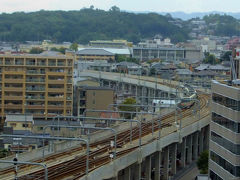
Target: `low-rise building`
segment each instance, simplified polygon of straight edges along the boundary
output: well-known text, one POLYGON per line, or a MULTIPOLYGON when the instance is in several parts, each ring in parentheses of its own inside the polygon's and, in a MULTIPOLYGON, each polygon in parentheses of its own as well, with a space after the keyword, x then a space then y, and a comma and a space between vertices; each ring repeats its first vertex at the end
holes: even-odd
POLYGON ((99 60, 114 61, 115 59, 115 54, 103 49, 97 48, 80 48, 76 53, 76 59, 82 61, 90 61, 99 60))
POLYGON ((87 112, 85 111, 89 109, 100 110, 108 110, 110 104, 113 104, 115 100, 114 90, 112 88, 104 87, 100 87, 81 86, 77 87, 77 108, 78 106, 77 112, 78 116, 84 115, 85 112, 86 114, 86 116, 91 116, 98 117, 100 116, 100 112, 87 112))

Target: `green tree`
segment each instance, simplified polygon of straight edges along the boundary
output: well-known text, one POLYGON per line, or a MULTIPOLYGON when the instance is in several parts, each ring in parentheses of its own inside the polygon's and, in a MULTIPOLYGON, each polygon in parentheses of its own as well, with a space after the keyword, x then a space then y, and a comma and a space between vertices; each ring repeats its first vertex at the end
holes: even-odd
POLYGON ((221 62, 217 61, 216 57, 212 54, 211 54, 208 52, 206 52, 205 55, 205 57, 203 61, 204 63, 213 64, 211 65, 216 64, 221 62))
POLYGON ((207 174, 208 172, 208 166, 209 152, 207 151, 203 151, 200 155, 200 156, 197 161, 197 162, 198 170, 199 168, 201 174, 207 174))
POLYGON ((44 50, 40 48, 36 47, 34 47, 28 52, 31 54, 39 54, 43 52, 44 50))
POLYGON ((230 57, 232 54, 232 52, 230 51, 228 51, 224 53, 222 57, 221 56, 222 61, 230 61, 230 57))
MULTIPOLYGON (((131 111, 135 112, 137 109, 136 107, 130 106, 121 106, 120 104, 119 109, 121 111, 131 111)), ((136 100, 133 98, 126 98, 122 104, 125 105, 134 105, 136 104, 136 100)), ((130 119, 131 118, 131 114, 129 113, 130 114, 124 113, 124 117, 127 119, 130 119)))
POLYGON ((70 47, 71 50, 77 51, 78 49, 78 44, 76 43, 72 43, 70 47))
POLYGON ((11 153, 6 149, 0 149, 0 158, 3 158, 9 155, 11 153))
POLYGON ((127 55, 120 55, 116 54, 115 57, 115 61, 118 62, 124 62, 122 61, 132 62, 138 64, 139 64, 139 61, 137 59, 130 57, 125 56, 127 55))
POLYGON ((156 69, 155 68, 151 68, 150 71, 150 75, 155 76, 156 74, 156 69))
POLYGON ((58 48, 54 47, 50 49, 52 50, 50 51, 55 51, 59 52, 63 54, 65 54, 65 52, 66 48, 62 47, 58 48))
POLYGON ((120 12, 120 8, 116 6, 112 6, 109 10, 110 11, 116 12, 120 12))
POLYGON ((4 13, 0 14, 0 41, 17 41, 22 42, 30 40, 35 41, 40 41, 47 39, 57 42, 75 42, 83 44, 87 44, 91 40, 101 39, 101 40, 124 39, 135 43, 142 39, 154 37, 156 34, 160 34, 164 37, 170 37, 174 42, 178 42, 180 38, 184 40, 188 39, 188 34, 191 30, 186 29, 187 25, 183 27, 179 27, 170 22, 173 18, 160 15, 156 13, 141 13, 137 14, 128 12, 121 12, 119 8, 115 6, 108 11, 93 8, 93 6, 89 8, 84 8, 78 11, 47 11, 43 10, 36 12, 24 13, 26 12, 18 12, 10 14, 4 13))

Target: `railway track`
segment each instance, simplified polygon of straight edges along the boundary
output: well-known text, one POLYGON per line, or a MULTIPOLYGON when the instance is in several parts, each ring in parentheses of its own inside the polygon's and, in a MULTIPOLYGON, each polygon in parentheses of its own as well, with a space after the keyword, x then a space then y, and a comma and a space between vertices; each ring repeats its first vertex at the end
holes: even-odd
MULTIPOLYGON (((68 179, 78 179, 85 175, 86 163, 86 155, 79 155, 72 159, 52 166, 48 167, 48 179, 63 179, 68 177, 68 179)), ((90 150, 95 149, 89 153, 89 172, 105 164, 110 163, 111 159, 109 156, 109 152, 111 152, 110 141, 114 139, 113 136, 100 141, 90 144, 90 150)), ((130 142, 130 131, 129 129, 125 131, 118 134, 117 139, 118 150, 117 154, 117 158, 121 157, 134 150, 139 147, 138 146, 127 149, 121 149, 124 145, 130 142)), ((81 146, 70 150, 70 152, 68 151, 49 156, 45 160, 45 162, 52 161, 56 159, 76 153, 80 153, 85 151, 85 146, 81 146)), ((175 121, 175 112, 166 115, 161 118, 161 129, 172 125, 175 121)), ((44 179, 44 171, 41 169, 20 177, 19 179, 27 180, 34 179, 44 179)), ((152 133, 152 122, 142 122, 142 137, 146 136, 152 133)), ((200 99, 200 106, 203 111, 205 111, 205 106, 207 105, 209 97, 208 95, 199 95, 200 99)), ((194 107, 193 105, 190 109, 186 109, 182 110, 182 119, 191 116, 194 107)), ((136 141, 139 137, 139 131, 138 127, 134 127, 132 133, 132 139, 136 141)), ((12 173, 13 175, 13 168, 9 168, 3 171, 0 171, 0 179, 2 175, 12 173)), ((158 118, 155 117, 153 126, 154 132, 159 130, 158 118)), ((21 171, 25 171, 30 167, 24 165, 19 167, 21 171)), ((202 112, 202 117, 207 116, 209 112, 206 109, 206 112, 202 112)), ((35 162, 42 162, 39 160, 35 162)))

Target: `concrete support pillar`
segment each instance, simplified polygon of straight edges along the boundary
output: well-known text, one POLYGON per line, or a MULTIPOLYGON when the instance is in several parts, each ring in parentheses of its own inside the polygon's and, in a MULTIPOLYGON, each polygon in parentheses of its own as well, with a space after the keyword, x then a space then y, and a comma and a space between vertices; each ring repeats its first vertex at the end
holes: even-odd
POLYGON ((202 128, 201 131, 199 133, 199 155, 202 151, 203 153, 203 145, 204 141, 203 143, 204 137, 204 131, 202 128))
POLYGON ((188 146, 187 153, 187 162, 189 165, 192 161, 192 135, 189 135, 187 138, 187 148, 188 146))
POLYGON ((111 89, 111 81, 109 81, 109 86, 111 89))
POLYGON ((177 158, 177 143, 173 143, 175 144, 172 144, 171 157, 172 158, 171 161, 171 170, 173 175, 176 174, 177 170, 176 160, 177 158))
POLYGON ((130 94, 132 94, 132 85, 130 84, 128 84, 130 94))
POLYGON ((124 169, 124 180, 131 180, 131 167, 128 167, 124 169))
POLYGON ((193 144, 193 159, 196 160, 197 160, 198 156, 198 132, 195 132, 193 135, 193 142, 192 140, 193 144))
POLYGON ((141 164, 139 163, 140 164, 136 164, 134 170, 134 176, 133 180, 140 180, 141 178, 141 164))
POLYGON ((204 138, 205 136, 204 141, 204 150, 208 150, 209 148, 209 142, 210 138, 209 140, 210 135, 209 137, 210 133, 210 126, 209 125, 205 127, 205 133, 204 131, 205 135, 204 138))
POLYGON ((138 94, 138 86, 135 86, 135 95, 137 98, 138 94))
POLYGON ((164 152, 163 158, 164 156, 163 172, 163 180, 168 180, 168 176, 169 178, 168 174, 169 160, 169 149, 168 145, 165 149, 164 147, 164 151, 163 154, 164 152))
POLYGON ((186 164, 185 162, 186 156, 186 138, 184 137, 182 138, 181 149, 181 164, 182 168, 184 168, 186 164))
POLYGON ((146 157, 145 164, 145 170, 146 180, 151 180, 151 156, 147 156, 149 157, 146 157))
POLYGON ((160 173, 161 159, 161 151, 157 151, 154 156, 155 165, 155 169, 154 180, 160 180, 160 173))

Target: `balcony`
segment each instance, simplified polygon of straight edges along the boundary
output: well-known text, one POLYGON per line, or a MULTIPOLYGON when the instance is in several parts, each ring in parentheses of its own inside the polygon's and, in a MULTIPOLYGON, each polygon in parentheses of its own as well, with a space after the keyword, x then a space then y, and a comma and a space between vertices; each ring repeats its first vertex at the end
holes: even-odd
POLYGON ((48 101, 64 101, 64 97, 62 96, 56 97, 58 96, 54 97, 48 97, 48 101))
POLYGON ((5 78, 5 83, 18 83, 22 84, 24 82, 23 79, 17 79, 5 78))
POLYGON ((6 100, 22 100, 23 98, 23 96, 19 96, 9 95, 5 95, 4 98, 6 100))
POLYGON ((22 92, 23 90, 23 88, 21 87, 4 87, 4 91, 18 91, 22 92))
POLYGON ((5 65, 13 65, 13 62, 5 61, 5 65))
POLYGON ((29 91, 45 91, 45 88, 43 87, 33 87, 35 88, 31 87, 26 87, 26 90, 29 91))
POLYGON ((46 66, 46 63, 44 62, 38 62, 37 65, 42 66, 46 66))
POLYGON ((61 79, 57 80, 48 80, 48 83, 51 84, 64 84, 64 79, 61 79))
POLYGON ((56 66, 56 63, 50 62, 49 61, 48 66, 56 66))
POLYGON ((33 100, 44 100, 46 98, 42 96, 26 96, 26 99, 33 100))
POLYGON ((23 65, 25 64, 21 61, 15 61, 15 65, 23 65))
POLYGON ((45 109, 45 105, 44 104, 42 105, 26 105, 25 108, 28 109, 45 109))
POLYGON ((45 81, 45 79, 26 79, 26 82, 39 83, 44 83, 45 81))
POLYGON ((47 109, 53 109, 51 110, 56 109, 64 109, 64 105, 62 104, 58 104, 60 105, 50 105, 46 106, 49 108, 47 109))
POLYGON ((72 79, 70 79, 66 82, 70 84, 72 83, 72 79))
POLYGON ((36 62, 26 62, 26 65, 31 65, 31 66, 36 64, 34 63, 36 62))
POLYGON ((67 100, 70 101, 72 100, 72 97, 67 97, 67 100))
POLYGON ((60 88, 48 88, 48 92, 64 92, 64 87, 60 88))
POLYGON ((45 74, 45 71, 41 71, 33 70, 29 70, 28 69, 27 74, 45 74))
POLYGON ((58 61, 57 66, 65 66, 65 63, 63 62, 59 62, 58 61))
POLYGON ((5 104, 4 107, 6 109, 22 109, 22 104, 14 104, 8 103, 10 104, 5 104))

